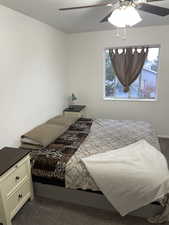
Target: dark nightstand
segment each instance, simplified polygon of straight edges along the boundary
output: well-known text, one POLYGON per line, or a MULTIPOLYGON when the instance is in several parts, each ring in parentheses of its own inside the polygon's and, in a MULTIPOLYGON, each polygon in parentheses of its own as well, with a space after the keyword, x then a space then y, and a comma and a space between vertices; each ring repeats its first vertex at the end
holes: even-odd
POLYGON ((80 117, 84 117, 85 115, 85 110, 86 106, 84 105, 71 105, 63 111, 64 115, 76 116, 80 118, 80 117))

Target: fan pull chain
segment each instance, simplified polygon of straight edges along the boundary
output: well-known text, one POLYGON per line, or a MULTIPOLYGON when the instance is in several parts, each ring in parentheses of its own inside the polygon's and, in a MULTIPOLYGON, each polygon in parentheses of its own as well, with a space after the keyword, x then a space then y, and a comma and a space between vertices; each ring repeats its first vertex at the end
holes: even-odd
POLYGON ((122 27, 123 31, 122 29, 123 35, 122 33, 122 38, 124 41, 127 37, 127 31, 125 26, 123 29, 122 27))
POLYGON ((120 28, 117 27, 116 30, 116 37, 120 37, 120 28))
POLYGON ((126 27, 120 28, 117 27, 116 30, 116 37, 120 38, 118 37, 121 37, 124 41, 127 37, 127 32, 126 27))

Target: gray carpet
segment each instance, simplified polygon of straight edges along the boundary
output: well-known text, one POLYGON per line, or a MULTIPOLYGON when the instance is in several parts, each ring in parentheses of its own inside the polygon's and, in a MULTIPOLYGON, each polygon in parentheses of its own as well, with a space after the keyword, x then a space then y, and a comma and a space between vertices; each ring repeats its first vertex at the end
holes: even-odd
MULTIPOLYGON (((149 223, 145 220, 141 218, 130 216, 122 217, 117 214, 111 213, 110 211, 106 211, 87 207, 75 205, 69 203, 59 202, 43 198, 35 198, 34 202, 28 202, 21 210, 16 216, 13 220, 13 225, 148 225, 149 223)), ((169 139, 160 139, 160 143, 162 151, 167 157, 169 162, 169 139)))
POLYGON ((106 211, 87 207, 75 205, 68 203, 58 202, 51 200, 43 198, 38 198, 32 202, 28 202, 20 212, 16 216, 13 221, 13 225, 150 225, 146 220, 136 217, 130 216, 122 217, 117 214, 114 214, 109 211, 106 211))

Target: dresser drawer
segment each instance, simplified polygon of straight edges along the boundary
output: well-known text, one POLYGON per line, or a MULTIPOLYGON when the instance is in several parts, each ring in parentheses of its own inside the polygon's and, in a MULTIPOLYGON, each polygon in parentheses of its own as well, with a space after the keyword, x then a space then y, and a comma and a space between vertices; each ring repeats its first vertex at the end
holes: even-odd
POLYGON ((16 189, 23 181, 24 180, 29 178, 28 163, 28 159, 24 159, 24 160, 20 162, 13 167, 11 168, 7 174, 5 174, 2 184, 1 188, 2 192, 5 192, 5 195, 8 195, 16 189))
POLYGON ((7 209, 9 213, 9 217, 12 218, 13 218, 18 211, 31 196, 30 187, 30 181, 31 180, 27 179, 20 188, 16 190, 17 191, 7 197, 7 201, 6 203, 7 205, 7 209))

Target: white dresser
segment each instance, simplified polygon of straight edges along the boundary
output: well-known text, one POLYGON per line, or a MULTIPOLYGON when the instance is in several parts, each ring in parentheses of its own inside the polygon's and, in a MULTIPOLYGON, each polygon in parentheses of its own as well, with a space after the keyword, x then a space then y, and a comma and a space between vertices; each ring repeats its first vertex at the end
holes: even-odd
POLYGON ((21 150, 22 149, 8 148, 3 148, 0 152, 0 222, 4 225, 12 225, 11 221, 12 219, 20 209, 26 202, 29 199, 33 199, 33 192, 31 174, 30 160, 29 151, 21 150))

